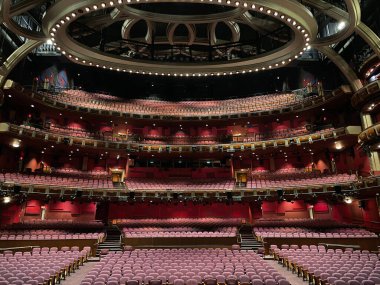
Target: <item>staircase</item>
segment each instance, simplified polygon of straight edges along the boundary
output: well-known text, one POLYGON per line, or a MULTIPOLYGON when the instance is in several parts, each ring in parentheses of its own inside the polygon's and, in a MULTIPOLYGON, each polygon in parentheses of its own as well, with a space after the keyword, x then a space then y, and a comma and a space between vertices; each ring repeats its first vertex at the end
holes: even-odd
POLYGON ((101 250, 104 249, 109 249, 110 252, 122 251, 121 237, 121 233, 117 226, 114 225, 107 227, 106 232, 107 236, 104 242, 99 244, 98 247, 97 251, 96 256, 99 256, 101 250))
POLYGON ((246 250, 252 250, 257 251, 258 249, 263 247, 263 244, 259 242, 255 239, 255 237, 252 232, 252 227, 248 226, 243 226, 239 231, 241 238, 241 243, 240 245, 241 249, 246 250))

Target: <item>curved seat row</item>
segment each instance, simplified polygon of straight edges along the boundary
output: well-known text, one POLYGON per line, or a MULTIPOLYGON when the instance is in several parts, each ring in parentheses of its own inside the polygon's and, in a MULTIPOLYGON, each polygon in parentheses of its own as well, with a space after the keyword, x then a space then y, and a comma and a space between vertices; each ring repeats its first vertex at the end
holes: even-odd
POLYGON ((303 97, 293 93, 277 94, 271 94, 235 99, 207 101, 187 101, 175 102, 139 99, 126 101, 120 98, 102 94, 85 92, 81 90, 68 90, 55 94, 44 92, 39 93, 51 100, 60 102, 69 105, 78 106, 84 108, 96 109, 109 111, 147 115, 178 116, 192 116, 221 115, 236 114, 250 112, 267 111, 288 108, 295 105, 311 102, 316 96, 303 97))

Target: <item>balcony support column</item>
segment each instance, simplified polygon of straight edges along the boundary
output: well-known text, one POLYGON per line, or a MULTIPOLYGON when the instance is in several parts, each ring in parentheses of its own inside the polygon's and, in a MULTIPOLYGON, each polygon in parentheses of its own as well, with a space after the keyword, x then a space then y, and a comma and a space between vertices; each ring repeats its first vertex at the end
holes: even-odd
MULTIPOLYGON (((369 159, 370 167, 371 170, 374 175, 376 175, 380 174, 380 157, 379 152, 375 151, 371 151, 367 153, 369 159)), ((364 130, 374 125, 373 120, 370 114, 368 113, 360 113, 360 114, 362 125, 363 130, 364 130)))

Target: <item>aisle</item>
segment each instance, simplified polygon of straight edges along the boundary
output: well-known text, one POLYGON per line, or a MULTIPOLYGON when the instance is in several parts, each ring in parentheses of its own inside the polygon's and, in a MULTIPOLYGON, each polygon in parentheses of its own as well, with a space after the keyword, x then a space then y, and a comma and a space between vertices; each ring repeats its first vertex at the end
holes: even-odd
POLYGON ((95 265, 99 263, 97 262, 87 262, 82 266, 81 265, 80 269, 76 270, 76 272, 67 277, 66 280, 61 281, 60 285, 79 285, 83 279, 84 279, 88 272, 90 272, 95 265))
POLYGON ((303 281, 302 278, 297 277, 297 275, 292 273, 291 271, 288 271, 286 267, 284 267, 275 260, 266 260, 269 264, 273 266, 278 272, 288 280, 291 285, 307 285, 309 284, 308 281, 303 281))

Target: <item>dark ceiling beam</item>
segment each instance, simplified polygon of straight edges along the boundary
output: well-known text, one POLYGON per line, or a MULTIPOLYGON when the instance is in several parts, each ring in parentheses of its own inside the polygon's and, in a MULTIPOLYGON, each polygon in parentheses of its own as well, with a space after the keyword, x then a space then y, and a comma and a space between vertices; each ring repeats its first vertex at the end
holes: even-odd
POLYGON ((22 14, 34 8, 34 7, 43 3, 47 1, 45 0, 24 0, 12 5, 12 7, 10 9, 10 15, 11 17, 22 14))

